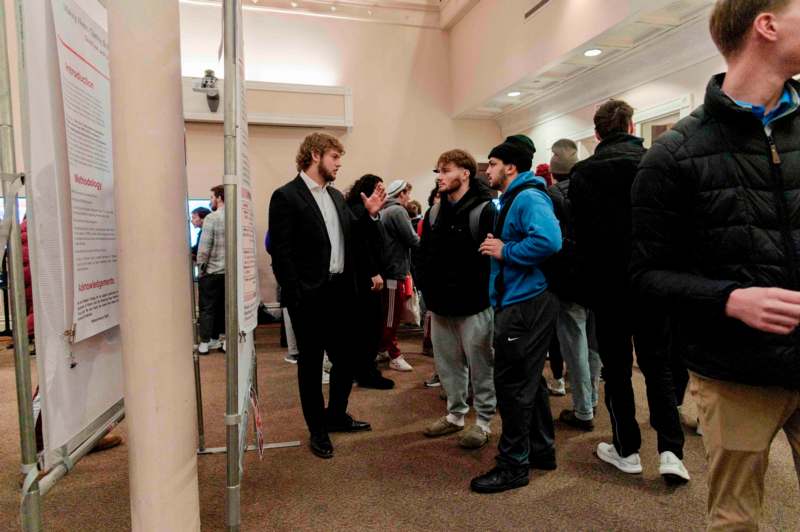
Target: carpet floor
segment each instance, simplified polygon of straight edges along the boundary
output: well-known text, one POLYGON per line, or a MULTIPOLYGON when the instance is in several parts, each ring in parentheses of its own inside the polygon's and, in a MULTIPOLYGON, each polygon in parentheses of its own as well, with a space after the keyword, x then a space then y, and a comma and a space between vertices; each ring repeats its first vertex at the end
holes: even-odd
MULTIPOLYGON (((398 384, 391 392, 353 388, 350 410, 357 418, 371 421, 374 431, 355 435, 332 435, 336 458, 324 461, 314 457, 306 447, 307 434, 300 411, 295 366, 283 361, 284 350, 280 348, 278 328, 267 326, 256 331, 262 413, 268 442, 302 440, 303 447, 267 450, 262 461, 255 452, 247 453, 241 493, 242 530, 549 530, 689 531, 705 529, 706 467, 701 439, 688 429, 684 460, 693 480, 683 487, 668 487, 659 476, 655 434, 648 425, 643 379, 637 371, 634 382, 643 437, 641 475, 626 475, 599 461, 592 453, 597 443, 612 438, 607 411, 600 406, 595 432, 585 433, 557 425, 557 471, 533 473, 528 487, 496 495, 479 495, 469 492, 469 480, 492 467, 500 424, 499 417, 494 420, 491 444, 475 452, 459 449, 455 435, 437 439, 424 438, 422 429, 445 412, 445 403, 439 397, 439 389, 425 389, 423 382, 433 371, 433 359, 421 355, 419 334, 404 332, 401 344, 414 372, 383 371, 398 384)), ((125 444, 109 451, 89 455, 42 500, 45 531, 122 531, 130 529, 127 449, 125 444)), ((0 530, 19 530, 19 441, 12 351, 0 350, 0 530)), ((800 530, 800 493, 789 446, 782 432, 773 446, 767 478, 763 530, 800 530)), ((198 456, 202 530, 225 530, 226 458, 223 454, 198 456)), ((207 447, 224 446, 225 366, 222 352, 201 358, 207 447)), ((571 405, 569 396, 551 400, 554 415, 571 405)), ((126 438, 125 421, 114 431, 126 438)))

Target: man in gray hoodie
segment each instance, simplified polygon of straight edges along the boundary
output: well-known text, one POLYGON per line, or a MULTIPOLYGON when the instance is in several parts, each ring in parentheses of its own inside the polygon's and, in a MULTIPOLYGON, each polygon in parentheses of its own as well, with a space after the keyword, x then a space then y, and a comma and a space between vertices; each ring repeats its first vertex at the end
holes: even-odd
POLYGON ((412 225, 410 217, 405 207, 410 198, 408 182, 402 180, 396 180, 391 182, 387 188, 387 200, 380 214, 380 220, 385 231, 385 255, 386 261, 382 275, 385 280, 382 300, 385 319, 383 333, 379 351, 390 356, 389 368, 399 371, 412 371, 412 366, 403 358, 398 345, 396 335, 404 303, 407 296, 404 292, 405 280, 410 271, 410 250, 419 246, 420 239, 412 225))

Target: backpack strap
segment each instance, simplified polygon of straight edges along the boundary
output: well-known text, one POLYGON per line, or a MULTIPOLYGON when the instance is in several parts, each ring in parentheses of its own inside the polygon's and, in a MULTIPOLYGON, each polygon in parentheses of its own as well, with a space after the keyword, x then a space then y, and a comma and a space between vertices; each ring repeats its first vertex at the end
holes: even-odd
POLYGON ((480 243, 480 219, 485 207, 492 200, 487 200, 475 206, 469 213, 469 230, 474 241, 480 243))
POLYGON ((436 203, 430 207, 428 215, 429 224, 432 229, 435 225, 439 212, 441 203, 436 203))
MULTIPOLYGON (((523 185, 509 193, 505 193, 501 198, 502 204, 499 215, 496 220, 495 227, 495 238, 502 238, 502 232, 506 218, 516 197, 525 190, 534 189, 539 189, 546 192, 544 186, 538 183, 528 183, 523 185)), ((499 271, 495 279, 495 288, 497 295, 497 310, 502 309, 502 299, 505 291, 504 278, 504 273, 505 265, 501 261, 499 271)))

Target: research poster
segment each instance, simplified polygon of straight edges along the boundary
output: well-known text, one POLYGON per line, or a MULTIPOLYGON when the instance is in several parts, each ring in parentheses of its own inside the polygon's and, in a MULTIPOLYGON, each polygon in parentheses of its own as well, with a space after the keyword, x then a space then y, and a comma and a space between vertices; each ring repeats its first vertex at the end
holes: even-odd
MULTIPOLYGON (((82 57, 99 69, 99 74, 64 46, 68 45, 76 52, 93 45, 101 49, 107 22, 106 10, 95 0, 73 0, 68 3, 37 0, 20 4, 27 82, 22 102, 28 119, 23 131, 27 180, 26 184, 29 252, 32 272, 38 383, 42 408, 43 458, 46 470, 53 467, 88 438, 108 428, 120 419, 124 412, 122 359, 119 327, 112 327, 77 342, 71 342, 66 334, 75 324, 74 302, 81 298, 80 285, 115 278, 116 273, 88 278, 74 270, 76 262, 83 264, 86 253, 73 244, 87 239, 73 232, 73 215, 79 225, 100 229, 100 223, 90 223, 106 218, 98 213, 75 214, 75 207, 86 203, 74 202, 75 172, 79 175, 92 203, 97 192, 111 193, 105 177, 110 171, 110 143, 105 153, 90 155, 104 139, 82 140, 89 145, 80 147, 79 158, 89 158, 86 171, 75 171, 69 137, 71 128, 92 127, 83 131, 83 137, 95 130, 108 137, 111 124, 101 127, 94 124, 107 120, 98 114, 67 124, 76 114, 66 106, 88 106, 84 112, 95 113, 98 99, 108 101, 108 62, 98 51, 81 53, 82 57), (71 92, 77 88, 61 79, 65 72, 88 90, 87 82, 106 87, 102 96, 77 96, 71 92), (61 61, 60 52, 69 54, 70 58, 61 61), (61 20, 58 31, 54 22, 57 15, 61 20), (108 167, 107 171, 96 171, 93 167, 108 167), (65 30, 65 24, 79 27, 65 30)), ((113 287, 106 285, 88 290, 106 293, 113 287)))
POLYGON ((257 325, 257 313, 260 300, 256 256, 255 217, 252 198, 253 194, 248 154, 249 133, 248 124, 244 48, 242 39, 241 6, 239 4, 239 33, 237 53, 237 68, 238 72, 236 92, 238 113, 237 120, 237 161, 239 222, 238 253, 239 275, 238 279, 239 303, 239 316, 240 330, 247 332, 254 330, 257 325))
POLYGON ((66 137, 68 168, 70 184, 74 285, 72 342, 79 342, 119 324, 119 296, 117 268, 117 248, 111 124, 110 78, 107 31, 96 21, 96 0, 52 0, 52 5, 66 137))

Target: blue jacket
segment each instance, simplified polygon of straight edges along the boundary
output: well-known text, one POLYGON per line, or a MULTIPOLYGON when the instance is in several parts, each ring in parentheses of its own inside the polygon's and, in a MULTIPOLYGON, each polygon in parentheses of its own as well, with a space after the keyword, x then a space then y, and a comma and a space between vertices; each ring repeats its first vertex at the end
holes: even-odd
MULTIPOLYGON (((490 293, 491 302, 494 307, 498 306, 498 296, 495 286, 495 280, 500 268, 504 267, 504 284, 505 290, 502 301, 502 307, 528 300, 537 296, 547 289, 547 280, 538 265, 561 249, 562 237, 559 222, 554 213, 552 201, 547 193, 544 180, 530 172, 526 172, 519 175, 511 184, 506 193, 510 192, 526 183, 540 183, 542 188, 529 189, 522 192, 516 197, 501 229, 494 234, 504 242, 502 262, 493 258, 491 262, 490 293)), ((501 196, 498 210, 502 209, 504 196, 501 196)))

